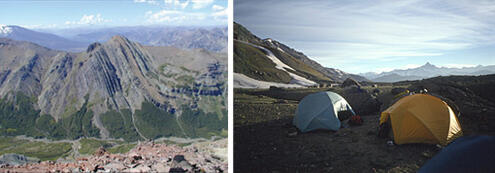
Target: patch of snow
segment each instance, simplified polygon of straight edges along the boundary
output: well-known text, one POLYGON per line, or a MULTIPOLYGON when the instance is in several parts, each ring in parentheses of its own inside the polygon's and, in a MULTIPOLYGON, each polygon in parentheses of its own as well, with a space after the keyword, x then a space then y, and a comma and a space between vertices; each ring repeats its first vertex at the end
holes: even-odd
POLYGON ((306 87, 298 84, 287 84, 272 82, 261 81, 254 79, 251 78, 243 74, 238 73, 234 73, 234 88, 269 88, 270 86, 274 86, 284 88, 297 88, 306 87))
MULTIPOLYGON (((279 69, 286 72, 290 75, 292 79, 290 82, 290 84, 295 84, 305 86, 312 86, 317 85, 317 83, 295 74, 288 71, 287 69, 289 69, 293 71, 297 71, 284 63, 279 59, 269 50, 261 46, 260 46, 246 42, 243 43, 245 43, 262 50, 267 53, 267 58, 269 58, 274 64, 275 62, 275 68, 279 69)), ((272 42, 272 39, 268 38, 269 39, 264 39, 267 41, 272 42)), ((264 81, 259 81, 262 82, 266 82, 264 81)), ((284 85, 288 85, 286 84, 281 84, 284 85)))
POLYGON ((0 34, 6 35, 12 32, 13 31, 12 28, 6 25, 0 24, 0 34))
POLYGON ((293 79, 289 82, 292 84, 296 84, 306 86, 313 86, 318 84, 313 81, 309 80, 303 77, 296 75, 292 73, 288 72, 289 74, 292 78, 293 79))
POLYGON ((295 74, 288 71, 287 69, 289 69, 295 71, 297 70, 295 70, 281 61, 269 50, 263 47, 254 45, 252 45, 258 48, 263 50, 263 51, 267 52, 267 56, 271 61, 275 63, 276 66, 275 67, 288 73, 292 78, 293 79, 289 82, 292 84, 296 84, 306 86, 310 86, 317 85, 317 83, 295 74))
POLYGON ((256 47, 263 50, 263 51, 267 52, 267 56, 271 61, 275 63, 276 66, 274 66, 278 69, 285 71, 287 71, 287 70, 283 68, 286 68, 292 70, 294 70, 295 72, 295 70, 281 61, 269 50, 263 47, 254 45, 256 47))

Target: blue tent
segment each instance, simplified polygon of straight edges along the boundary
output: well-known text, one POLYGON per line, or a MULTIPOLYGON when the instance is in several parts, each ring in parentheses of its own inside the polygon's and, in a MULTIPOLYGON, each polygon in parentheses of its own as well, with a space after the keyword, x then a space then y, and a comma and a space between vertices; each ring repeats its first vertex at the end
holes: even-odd
POLYGON ((311 94, 303 98, 300 102, 296 111, 296 115, 293 120, 293 124, 303 132, 306 132, 318 129, 338 130, 341 126, 340 120, 338 118, 338 111, 345 111, 350 110, 355 116, 355 114, 351 107, 345 99, 339 95, 333 92, 320 92, 318 93, 311 94))
POLYGON ((450 173, 455 172, 495 172, 495 136, 465 136, 455 140, 446 147, 440 151, 437 155, 427 162, 418 172, 423 173, 433 172, 438 173, 446 172, 450 173))

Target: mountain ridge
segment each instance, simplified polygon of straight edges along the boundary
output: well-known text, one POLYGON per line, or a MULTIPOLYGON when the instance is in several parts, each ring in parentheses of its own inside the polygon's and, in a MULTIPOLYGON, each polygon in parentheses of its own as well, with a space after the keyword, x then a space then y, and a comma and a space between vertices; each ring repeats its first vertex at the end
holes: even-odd
POLYGON ((402 69, 398 69, 387 72, 377 73, 370 72, 366 73, 359 74, 362 75, 373 81, 378 82, 395 82, 407 80, 417 80, 435 77, 439 76, 462 75, 480 75, 495 74, 495 65, 488 65, 486 66, 480 65, 473 67, 452 68, 446 67, 438 67, 428 62, 423 65, 415 68, 402 69))
POLYGON ((188 137, 209 136, 220 133, 226 126, 226 107, 225 100, 226 80, 225 54, 202 51, 193 51, 164 47, 145 47, 122 36, 115 36, 103 43, 95 42, 86 47, 86 51, 74 53, 52 50, 29 42, 0 38, 0 100, 0 118, 10 119, 0 123, 0 134, 14 135, 19 134, 57 138, 99 137, 106 138, 123 138, 127 140, 136 140, 140 138, 154 138, 164 136, 184 136, 188 137), (26 123, 46 121, 55 123, 39 124, 40 128, 33 124, 20 127, 15 123, 24 118, 26 123), (171 60, 177 58, 184 58, 201 64, 184 67, 185 63, 177 63, 171 60), (17 104, 23 104, 31 113, 27 114, 20 110, 11 109, 11 106, 21 106, 17 104), (169 117, 155 120, 150 119, 159 115, 169 117), (9 128, 18 131, 12 134, 7 133, 9 128), (23 103, 18 101, 25 98, 23 103), (46 125, 53 125, 47 129, 46 125), (196 124, 200 122, 208 124, 196 124))

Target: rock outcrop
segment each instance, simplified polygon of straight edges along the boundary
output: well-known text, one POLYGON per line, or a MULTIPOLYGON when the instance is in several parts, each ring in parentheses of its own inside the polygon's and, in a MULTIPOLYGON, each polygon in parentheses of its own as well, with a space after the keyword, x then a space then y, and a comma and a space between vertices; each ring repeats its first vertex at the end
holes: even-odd
POLYGON ((356 114, 363 116, 370 115, 379 111, 380 111, 380 106, 381 104, 371 92, 370 94, 367 90, 358 88, 358 87, 353 86, 355 87, 349 87, 345 88, 342 94, 342 95, 346 100, 352 107, 356 114))
POLYGON ((342 84, 341 86, 344 87, 354 86, 359 87, 361 86, 360 83, 355 80, 351 78, 347 78, 342 84))

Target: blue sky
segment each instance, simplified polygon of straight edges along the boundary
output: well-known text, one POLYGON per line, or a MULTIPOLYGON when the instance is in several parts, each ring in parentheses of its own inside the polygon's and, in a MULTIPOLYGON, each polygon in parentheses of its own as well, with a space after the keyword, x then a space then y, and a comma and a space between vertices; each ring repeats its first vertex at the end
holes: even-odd
POLYGON ((436 1, 413 0, 395 1, 362 1, 350 0, 346 1, 312 0, 299 1, 295 0, 234 0, 234 21, 243 25, 255 34, 262 38, 270 37, 301 51, 324 66, 337 68, 352 73, 389 71, 393 69, 403 69, 417 67, 429 62, 437 66, 460 67, 495 64, 495 1, 489 0, 472 1, 464 0, 436 1))
POLYGON ((152 25, 187 26, 226 26, 228 17, 227 0, 85 0, 69 0, 65 1, 59 0, 18 0, 16 1, 0 0, 0 24, 9 25, 17 25, 35 29, 65 28, 82 27, 100 27, 123 26, 152 25))

